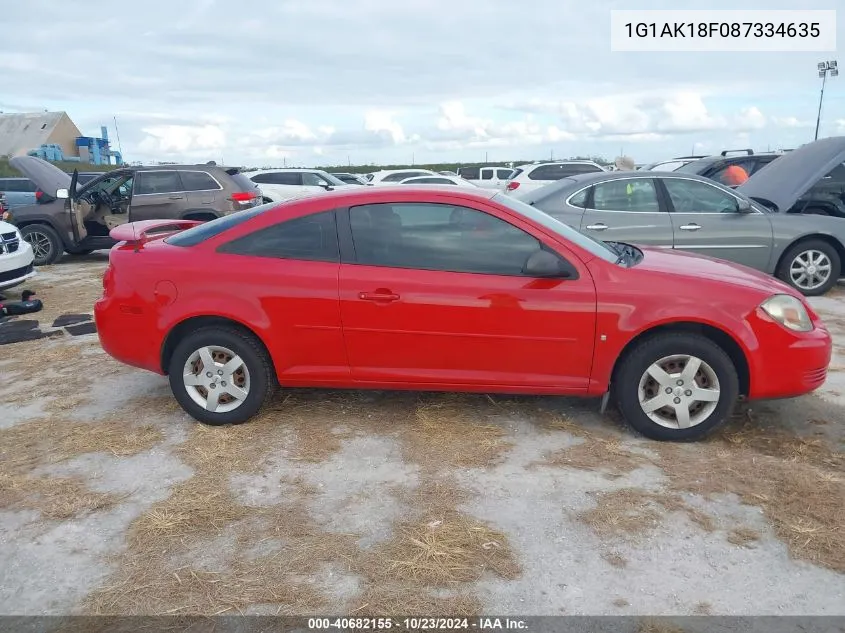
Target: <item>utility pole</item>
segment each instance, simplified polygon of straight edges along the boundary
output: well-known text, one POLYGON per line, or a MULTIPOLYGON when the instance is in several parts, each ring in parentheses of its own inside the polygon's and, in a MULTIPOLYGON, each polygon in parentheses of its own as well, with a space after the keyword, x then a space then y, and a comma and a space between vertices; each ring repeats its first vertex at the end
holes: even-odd
POLYGON ((820 124, 820 119, 822 107, 826 78, 829 72, 831 77, 835 77, 838 76, 837 60, 828 60, 830 61, 820 62, 817 64, 818 74, 822 79, 822 83, 815 132, 814 140, 818 140, 818 136, 820 124))

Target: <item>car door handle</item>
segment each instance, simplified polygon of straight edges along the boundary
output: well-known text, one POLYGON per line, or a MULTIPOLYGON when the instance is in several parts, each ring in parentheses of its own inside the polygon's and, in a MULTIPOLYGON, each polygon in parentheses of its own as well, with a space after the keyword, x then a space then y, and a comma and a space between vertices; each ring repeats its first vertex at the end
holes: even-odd
POLYGON ((692 224, 680 225, 679 229, 687 231, 696 231, 702 228, 700 225, 696 224, 692 224))
POLYGON ((376 292, 370 293, 366 292, 362 292, 358 295, 361 300, 380 302, 392 302, 397 300, 401 297, 397 294, 387 292, 376 292))
POLYGON ((607 229, 609 227, 605 224, 603 223, 600 223, 596 224, 591 224, 586 226, 586 229, 591 230, 602 231, 607 229))

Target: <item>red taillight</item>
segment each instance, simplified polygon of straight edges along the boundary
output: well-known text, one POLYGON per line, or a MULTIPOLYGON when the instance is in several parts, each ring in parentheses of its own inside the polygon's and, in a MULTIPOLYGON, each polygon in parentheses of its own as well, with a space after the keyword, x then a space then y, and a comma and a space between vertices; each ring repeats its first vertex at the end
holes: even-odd
POLYGON ((44 192, 40 190, 37 190, 35 193, 36 202, 37 201, 41 202, 40 201, 44 194, 44 192))
POLYGON ((506 186, 507 191, 513 191, 517 189, 520 185, 521 184, 517 181, 512 181, 508 182, 507 187, 506 186))
POLYGON ((231 200, 239 204, 244 206, 248 205, 253 204, 258 200, 259 194, 255 192, 236 192, 231 195, 231 200))

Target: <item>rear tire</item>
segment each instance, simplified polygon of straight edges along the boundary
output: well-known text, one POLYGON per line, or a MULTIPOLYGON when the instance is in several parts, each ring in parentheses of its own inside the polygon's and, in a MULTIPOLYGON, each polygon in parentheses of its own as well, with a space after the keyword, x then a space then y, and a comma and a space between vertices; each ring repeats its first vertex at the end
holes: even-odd
POLYGON ((41 266, 50 265, 56 262, 64 251, 64 245, 59 235, 51 226, 44 224, 32 224, 21 227, 20 231, 22 236, 33 248, 34 261, 33 262, 35 266, 41 266))
POLYGON ((776 276, 806 296, 818 296, 826 294, 831 288, 837 284, 841 271, 841 259, 836 249, 826 241, 810 239, 795 244, 787 250, 776 272, 776 276), (827 276, 822 276, 825 271, 827 276))
POLYGON ((169 365, 169 381, 175 398, 186 412, 201 423, 214 426, 243 423, 255 416, 274 393, 277 383, 274 369, 268 353, 254 336, 226 326, 213 326, 200 329, 183 338, 174 349, 169 365))
POLYGON ((683 333, 670 333, 649 338, 635 347, 623 360, 614 378, 614 390, 619 408, 626 422, 634 429, 648 438, 661 441, 694 441, 706 436, 729 418, 738 397, 739 381, 736 369, 729 356, 714 342, 699 335, 683 333))

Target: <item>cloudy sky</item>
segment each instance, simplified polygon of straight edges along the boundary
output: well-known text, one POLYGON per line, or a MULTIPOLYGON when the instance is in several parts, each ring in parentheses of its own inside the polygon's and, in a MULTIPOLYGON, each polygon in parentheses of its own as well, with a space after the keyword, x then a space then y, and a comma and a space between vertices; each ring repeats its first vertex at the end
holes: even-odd
MULTIPOLYGON (((622 152, 644 162, 683 154, 742 147, 766 148, 793 147, 813 138, 820 84, 815 63, 836 55, 821 53, 615 53, 610 50, 610 9, 637 9, 636 3, 606 0, 470 0, 146 0, 142 3, 91 0, 70 4, 64 0, 3 2, 0 36, 0 111, 66 110, 85 134, 98 135, 100 124, 108 125, 114 139, 113 117, 117 117, 123 156, 130 161, 216 161, 253 166, 535 159, 590 154, 612 158, 622 152)), ((845 75, 828 82, 820 136, 845 134, 845 75)), ((746 0, 742 9, 795 9, 795 0, 746 0)), ((803 0, 805 9, 839 9, 838 22, 845 16, 845 0, 803 0)), ((650 0, 639 4, 650 9, 702 8, 699 2, 650 0)), ((736 2, 712 0, 707 9, 736 8, 736 2)))

